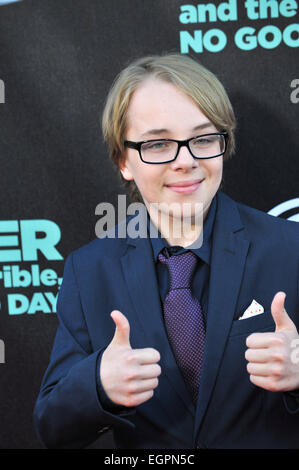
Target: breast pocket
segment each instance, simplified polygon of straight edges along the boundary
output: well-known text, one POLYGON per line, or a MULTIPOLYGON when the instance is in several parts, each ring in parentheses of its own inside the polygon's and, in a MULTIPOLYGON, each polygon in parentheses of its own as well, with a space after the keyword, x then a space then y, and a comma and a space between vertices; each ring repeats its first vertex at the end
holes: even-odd
POLYGON ((245 335, 247 336, 251 334, 256 332, 271 331, 275 331, 275 323, 271 314, 271 310, 270 310, 263 313, 246 319, 240 320, 235 320, 232 324, 230 335, 230 337, 245 335))

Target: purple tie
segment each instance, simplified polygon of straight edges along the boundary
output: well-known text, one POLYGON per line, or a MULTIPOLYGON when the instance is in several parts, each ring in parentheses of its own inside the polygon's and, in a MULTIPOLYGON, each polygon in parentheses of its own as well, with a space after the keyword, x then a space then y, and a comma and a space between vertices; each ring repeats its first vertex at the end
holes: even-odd
POLYGON ((201 368, 204 350, 205 336, 205 328, 203 314, 201 306, 198 300, 192 296, 191 289, 191 281, 193 273, 197 263, 197 258, 195 254, 190 251, 177 255, 169 256, 167 249, 164 249, 165 257, 161 252, 158 256, 159 261, 167 265, 170 275, 170 288, 164 302, 164 318, 166 328, 172 349, 179 367, 183 375, 185 381, 191 392, 194 403, 196 403, 199 386, 201 368))

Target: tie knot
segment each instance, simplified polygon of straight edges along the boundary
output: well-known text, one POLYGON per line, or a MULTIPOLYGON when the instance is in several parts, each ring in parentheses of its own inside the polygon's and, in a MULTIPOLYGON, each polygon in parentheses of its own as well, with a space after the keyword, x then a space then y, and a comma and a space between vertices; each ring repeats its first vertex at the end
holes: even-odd
POLYGON ((170 290, 181 288, 191 288, 191 281, 194 270, 197 263, 197 258, 195 254, 191 251, 187 251, 181 254, 168 257, 167 249, 164 250, 166 256, 161 252, 158 256, 159 261, 167 265, 170 275, 170 290))

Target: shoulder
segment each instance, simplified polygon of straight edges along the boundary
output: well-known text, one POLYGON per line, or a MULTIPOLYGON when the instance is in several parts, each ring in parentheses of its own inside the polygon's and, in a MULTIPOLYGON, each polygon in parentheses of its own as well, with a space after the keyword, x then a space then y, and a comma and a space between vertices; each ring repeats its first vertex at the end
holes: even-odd
POLYGON ((244 224, 249 231, 250 227, 262 231, 267 230, 267 233, 272 234, 276 236, 279 235, 283 237, 290 237, 299 242, 299 226, 298 222, 292 221, 271 215, 260 210, 253 208, 242 203, 237 203, 241 218, 244 222, 244 224))
POLYGON ((128 217, 105 233, 105 236, 95 238, 86 244, 73 251, 69 254, 68 258, 72 258, 74 264, 80 263, 80 265, 85 264, 89 264, 101 261, 109 261, 110 263, 114 260, 119 260, 124 254, 128 248, 126 227, 131 217, 128 217))
POLYGON ((233 205, 237 208, 240 218, 242 224, 248 237, 251 239, 259 239, 264 242, 271 244, 271 241, 284 246, 291 244, 293 247, 295 243, 298 251, 299 237, 299 223, 297 222, 284 219, 274 216, 262 211, 249 206, 243 203, 235 201, 222 192, 221 197, 226 199, 227 203, 233 205))

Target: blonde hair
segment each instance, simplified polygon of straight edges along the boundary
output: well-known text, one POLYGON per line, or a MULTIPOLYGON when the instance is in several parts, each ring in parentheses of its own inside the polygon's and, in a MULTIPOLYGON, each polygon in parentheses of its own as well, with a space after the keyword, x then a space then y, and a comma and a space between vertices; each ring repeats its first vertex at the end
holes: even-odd
POLYGON ((102 129, 104 138, 109 147, 110 158, 116 167, 119 173, 124 186, 128 189, 130 197, 133 201, 142 201, 142 198, 134 181, 125 181, 119 169, 125 154, 124 142, 126 137, 127 116, 131 98, 134 92, 144 81, 150 77, 156 78, 172 84, 192 98, 200 109, 219 131, 225 130, 228 134, 228 144, 224 159, 225 161, 234 153, 235 145, 234 131, 236 126, 236 120, 231 103, 223 86, 215 75, 196 61, 188 56, 175 53, 170 54, 149 56, 137 59, 120 72, 116 78, 108 94, 102 116, 102 129))

